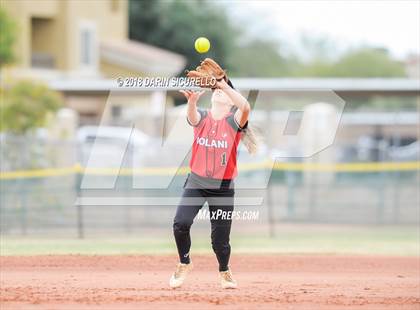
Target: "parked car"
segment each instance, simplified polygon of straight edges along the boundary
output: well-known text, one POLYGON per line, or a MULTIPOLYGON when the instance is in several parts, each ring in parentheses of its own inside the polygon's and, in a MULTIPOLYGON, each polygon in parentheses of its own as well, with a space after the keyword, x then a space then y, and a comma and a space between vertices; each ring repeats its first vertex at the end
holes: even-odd
POLYGON ((82 165, 92 167, 101 167, 114 168, 127 166, 131 166, 133 158, 137 160, 145 155, 153 139, 143 132, 135 128, 126 127, 104 126, 85 126, 79 128, 77 132, 77 140, 80 146, 79 159, 82 165))
POLYGON ((420 144, 419 140, 409 144, 408 145, 396 147, 397 146, 390 147, 389 152, 388 150, 388 155, 391 160, 398 161, 418 161, 420 158, 420 144))

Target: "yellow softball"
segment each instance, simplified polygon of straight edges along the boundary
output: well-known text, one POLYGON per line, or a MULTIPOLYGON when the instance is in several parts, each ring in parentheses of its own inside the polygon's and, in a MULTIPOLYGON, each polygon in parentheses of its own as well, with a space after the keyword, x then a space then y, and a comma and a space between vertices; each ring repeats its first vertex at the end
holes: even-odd
POLYGON ((204 53, 208 51, 210 48, 210 42, 207 38, 203 37, 200 37, 195 40, 195 47, 196 51, 200 53, 204 53))

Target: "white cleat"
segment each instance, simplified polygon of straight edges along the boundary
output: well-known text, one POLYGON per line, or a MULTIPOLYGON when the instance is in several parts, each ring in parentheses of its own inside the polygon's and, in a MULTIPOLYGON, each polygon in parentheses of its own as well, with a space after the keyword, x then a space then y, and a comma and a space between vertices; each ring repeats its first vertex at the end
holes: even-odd
POLYGON ((178 263, 176 270, 171 277, 169 282, 169 286, 172 288, 176 288, 181 287, 185 280, 188 273, 188 272, 192 270, 193 266, 192 261, 188 264, 178 263))
POLYGON ((228 270, 226 271, 220 272, 220 279, 221 287, 224 289, 236 289, 237 287, 237 282, 233 279, 232 274, 230 270, 228 270))

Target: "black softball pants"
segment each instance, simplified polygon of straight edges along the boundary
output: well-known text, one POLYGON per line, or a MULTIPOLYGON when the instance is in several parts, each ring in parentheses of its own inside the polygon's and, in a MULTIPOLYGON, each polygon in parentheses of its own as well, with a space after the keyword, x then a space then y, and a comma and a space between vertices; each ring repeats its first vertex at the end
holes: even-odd
POLYGON ((191 244, 190 229, 194 219, 206 201, 209 206, 209 213, 211 224, 211 241, 213 250, 216 255, 219 265, 219 271, 224 271, 228 270, 231 249, 229 241, 232 221, 230 214, 234 211, 234 189, 229 186, 226 188, 199 188, 203 185, 198 183, 190 175, 185 183, 182 197, 176 211, 173 226, 173 230, 180 261, 182 263, 189 263, 190 259, 189 255, 191 244))

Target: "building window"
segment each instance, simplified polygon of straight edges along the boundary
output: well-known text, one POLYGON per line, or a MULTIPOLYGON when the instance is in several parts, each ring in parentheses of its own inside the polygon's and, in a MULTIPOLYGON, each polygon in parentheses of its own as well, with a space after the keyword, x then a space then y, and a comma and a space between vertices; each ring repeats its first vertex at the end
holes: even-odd
POLYGON ((82 22, 80 26, 79 38, 80 46, 80 63, 81 69, 96 70, 97 64, 97 51, 96 32, 96 28, 94 23, 86 22, 82 22))
POLYGON ((81 61, 83 65, 88 65, 88 66, 92 64, 92 32, 87 29, 82 29, 81 34, 81 61))

